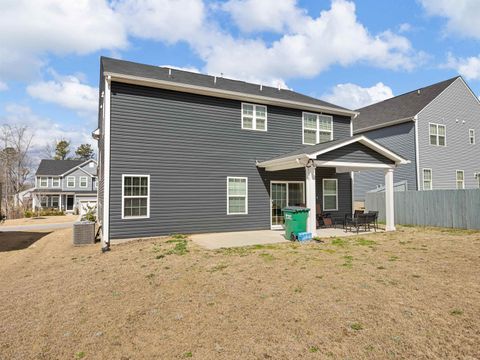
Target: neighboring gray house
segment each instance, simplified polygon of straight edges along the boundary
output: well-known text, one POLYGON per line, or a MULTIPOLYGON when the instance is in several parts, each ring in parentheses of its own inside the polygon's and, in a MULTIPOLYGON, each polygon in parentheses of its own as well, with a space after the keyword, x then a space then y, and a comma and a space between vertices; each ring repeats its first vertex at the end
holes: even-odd
MULTIPOLYGON (((462 78, 459 76, 356 110, 360 113, 354 122, 354 134, 363 135, 389 148, 401 156, 409 159, 411 163, 400 168, 395 173, 394 179, 396 190, 468 189, 467 188, 480 188, 480 139, 476 139, 480 132, 480 102, 462 78)), ((366 173, 359 172, 354 174, 354 196, 356 201, 364 201, 367 191, 383 190, 383 173, 376 171, 366 173)))
POLYGON ((93 206, 97 205, 97 162, 92 159, 87 161, 79 160, 47 160, 43 159, 40 163, 35 175, 35 189, 32 191, 33 197, 32 205, 33 209, 42 208, 49 208, 62 210, 68 213, 82 213, 86 211, 88 205, 93 206))
MULTIPOLYGON (((352 212, 352 192, 351 171, 361 169, 382 169, 386 171, 387 190, 392 192, 388 205, 393 208, 393 170, 406 160, 363 136, 352 137, 352 119, 356 112, 291 91, 206 75, 101 57, 99 128, 92 134, 99 142, 99 217, 104 245, 108 247, 110 240, 156 236, 174 233, 196 233, 281 228, 283 224, 282 208, 289 205, 305 205, 311 209, 308 226, 310 231, 316 232, 316 209, 341 217, 352 212)), ((387 230, 394 230, 393 215, 387 221, 387 230)))

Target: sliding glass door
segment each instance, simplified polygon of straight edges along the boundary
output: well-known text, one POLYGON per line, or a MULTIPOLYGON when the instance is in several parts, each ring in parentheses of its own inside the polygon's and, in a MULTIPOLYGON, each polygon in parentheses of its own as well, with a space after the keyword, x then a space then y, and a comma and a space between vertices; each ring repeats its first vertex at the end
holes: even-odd
POLYGON ((271 182, 271 224, 272 228, 282 228, 284 223, 282 209, 288 206, 304 206, 305 201, 304 186, 304 182, 274 181, 276 182, 271 182))

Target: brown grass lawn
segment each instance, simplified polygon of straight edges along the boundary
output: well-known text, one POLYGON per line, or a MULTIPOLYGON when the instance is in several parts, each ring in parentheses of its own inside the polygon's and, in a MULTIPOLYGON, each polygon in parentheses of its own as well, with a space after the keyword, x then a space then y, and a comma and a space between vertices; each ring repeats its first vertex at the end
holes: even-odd
POLYGON ((2 224, 0 224, 0 232, 3 226, 9 226, 28 225, 49 224, 62 223, 73 222, 80 216, 76 215, 68 214, 67 215, 51 216, 45 216, 29 218, 12 219, 8 219, 2 224))
POLYGON ((71 230, 59 230, 45 236, 25 250, 0 252, 0 359, 7 359, 282 359, 480 359, 480 232, 403 228, 397 232, 330 240, 323 244, 286 244, 211 251, 203 250, 189 241, 160 239, 126 243, 115 246, 108 254, 101 254, 99 246, 71 247, 71 230))

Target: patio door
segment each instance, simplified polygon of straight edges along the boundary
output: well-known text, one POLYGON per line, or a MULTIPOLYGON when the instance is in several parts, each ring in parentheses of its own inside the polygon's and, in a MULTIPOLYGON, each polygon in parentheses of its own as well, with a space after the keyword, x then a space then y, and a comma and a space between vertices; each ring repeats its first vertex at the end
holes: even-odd
POLYGON ((271 198, 271 225, 272 229, 280 229, 283 227, 284 221, 282 209, 287 206, 301 206, 305 204, 304 182, 298 181, 272 181, 270 190, 271 198))

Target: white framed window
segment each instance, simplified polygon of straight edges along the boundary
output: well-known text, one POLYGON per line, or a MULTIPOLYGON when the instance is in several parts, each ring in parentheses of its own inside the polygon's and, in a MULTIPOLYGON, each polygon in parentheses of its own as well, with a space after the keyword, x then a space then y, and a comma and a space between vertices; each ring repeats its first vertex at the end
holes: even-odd
POLYGON ((259 105, 247 103, 242 103, 242 129, 248 130, 267 131, 267 107, 264 105, 259 105))
POLYGON ((227 215, 231 215, 248 214, 248 178, 244 177, 227 177, 227 215))
POLYGON ((150 218, 150 175, 124 174, 122 176, 122 219, 139 218, 150 218))
POLYGON ((423 190, 432 190, 433 188, 432 170, 428 168, 424 168, 423 171, 423 190))
POLYGON ((323 191, 322 189, 323 197, 323 211, 338 211, 338 179, 322 179, 323 191))
POLYGON ((98 181, 97 177, 93 177, 92 180, 94 190, 95 189, 97 189, 97 181, 98 181))
POLYGON ((39 183, 39 187, 41 188, 45 188, 48 187, 48 178, 46 177, 39 177, 38 179, 39 183))
POLYGON ((85 176, 81 176, 79 180, 79 184, 80 188, 87 188, 88 186, 88 178, 85 176))
POLYGON ((464 177, 464 171, 462 170, 456 170, 456 188, 459 189, 463 189, 465 188, 464 177))
POLYGON ((302 138, 303 144, 315 144, 329 141, 333 140, 333 117, 328 115, 318 114, 303 112, 302 115, 302 125, 303 133, 302 138))
POLYGON ((480 187, 480 171, 475 173, 474 174, 474 178, 476 179, 478 186, 479 189, 480 187))
POLYGON ((60 186, 60 178, 58 177, 53 177, 52 180, 52 187, 57 188, 61 187, 60 186))
POLYGON ((446 146, 446 126, 441 124, 429 123, 429 129, 430 145, 439 146, 446 146))
POLYGON ((75 176, 68 176, 67 179, 67 187, 70 188, 74 188, 75 186, 75 176))
POLYGON ((469 143, 473 145, 474 143, 475 145, 475 130, 473 129, 469 129, 469 143))

